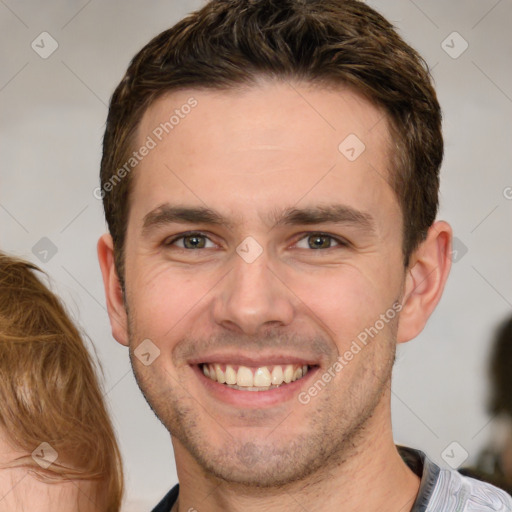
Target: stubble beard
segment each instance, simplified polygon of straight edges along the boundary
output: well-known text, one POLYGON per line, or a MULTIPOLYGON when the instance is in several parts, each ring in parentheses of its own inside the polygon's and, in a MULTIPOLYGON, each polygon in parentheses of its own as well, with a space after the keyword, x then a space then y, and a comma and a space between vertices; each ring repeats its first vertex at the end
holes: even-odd
MULTIPOLYGON (((150 407, 172 436, 174 441, 182 445, 206 474, 233 485, 249 490, 281 488, 303 481, 321 480, 325 474, 354 456, 371 433, 367 427, 381 401, 388 396, 395 353, 395 330, 386 333, 388 338, 378 341, 387 345, 389 351, 374 362, 375 357, 367 357, 367 365, 359 367, 353 375, 350 385, 344 389, 342 396, 325 390, 308 404, 310 410, 306 416, 308 425, 294 439, 279 443, 279 429, 293 428, 295 424, 293 413, 283 419, 268 436, 257 439, 250 436, 250 428, 247 436, 235 437, 229 433, 229 425, 219 425, 180 384, 163 370, 163 374, 156 371, 141 371, 141 364, 135 361, 132 348, 137 337, 132 337, 130 328, 130 360, 137 383, 150 407), (215 446, 209 441, 207 433, 211 427, 225 430, 224 441, 215 446), (163 382, 168 384, 167 389, 160 389, 163 382)), ((296 408, 306 407, 297 401, 296 408)))

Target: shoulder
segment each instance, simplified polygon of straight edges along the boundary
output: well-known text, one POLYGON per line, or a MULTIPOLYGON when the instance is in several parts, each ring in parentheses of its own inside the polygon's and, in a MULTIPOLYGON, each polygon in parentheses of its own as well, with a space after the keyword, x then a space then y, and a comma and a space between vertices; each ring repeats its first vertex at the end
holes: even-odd
POLYGON ((488 483, 461 474, 456 470, 441 469, 426 512, 450 511, 473 512, 471 511, 488 512, 512 512, 512 497, 504 491, 488 483))

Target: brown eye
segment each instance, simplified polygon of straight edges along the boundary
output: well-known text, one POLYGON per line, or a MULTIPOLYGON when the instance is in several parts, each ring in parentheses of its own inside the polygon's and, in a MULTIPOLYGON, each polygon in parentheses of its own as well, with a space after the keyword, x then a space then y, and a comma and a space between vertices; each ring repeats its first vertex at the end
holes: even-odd
POLYGON ((332 238, 328 236, 324 235, 313 235, 308 237, 308 244, 310 248, 315 249, 323 249, 331 247, 331 244, 332 238))
POLYGON ((166 242, 165 241, 165 245, 169 247, 172 246, 176 246, 181 249, 198 249, 209 248, 214 247, 214 244, 208 238, 208 237, 200 233, 189 233, 191 234, 182 235, 166 242), (206 245, 209 243, 211 245, 206 245))
POLYGON ((347 246, 348 244, 330 235, 322 233, 314 233, 308 235, 304 237, 297 243, 297 247, 304 249, 327 249, 332 248, 338 246, 347 246))
POLYGON ((200 235, 188 235, 190 236, 183 237, 183 239, 184 247, 188 249, 194 249, 201 248, 205 247, 205 237, 204 237, 200 235))

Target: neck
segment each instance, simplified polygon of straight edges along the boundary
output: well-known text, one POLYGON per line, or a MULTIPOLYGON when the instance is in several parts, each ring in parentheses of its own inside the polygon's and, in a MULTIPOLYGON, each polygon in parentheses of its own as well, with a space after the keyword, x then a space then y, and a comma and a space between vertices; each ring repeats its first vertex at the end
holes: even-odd
POLYGON ((376 411, 361 430, 365 433, 352 443, 350 453, 334 454, 321 469, 304 480, 276 488, 250 488, 221 480, 206 473, 177 440, 173 439, 180 489, 178 506, 173 511, 184 512, 198 510, 202 512, 253 512, 264 510, 268 512, 279 512, 284 509, 292 511, 353 512, 364 510, 368 512, 402 511, 409 512, 412 508, 418 492, 420 480, 403 461, 393 441, 389 411, 376 411), (382 420, 385 416, 389 419, 384 426, 382 420))

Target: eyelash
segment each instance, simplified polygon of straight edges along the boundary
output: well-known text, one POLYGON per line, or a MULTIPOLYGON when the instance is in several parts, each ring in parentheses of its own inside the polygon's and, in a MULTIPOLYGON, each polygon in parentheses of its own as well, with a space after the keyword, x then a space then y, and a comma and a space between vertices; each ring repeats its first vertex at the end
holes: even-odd
POLYGON ((328 233, 320 232, 307 232, 301 234, 300 238, 298 238, 295 244, 307 238, 316 236, 319 237, 324 237, 329 238, 334 241, 339 245, 331 247, 326 248, 328 249, 309 249, 312 251, 325 251, 329 249, 333 249, 341 247, 346 248, 350 246, 349 242, 342 238, 332 235, 328 233))
MULTIPOLYGON (((193 231, 189 232, 183 233, 174 237, 170 239, 166 239, 163 244, 165 247, 171 246, 177 241, 185 238, 197 236, 198 237, 203 237, 208 239, 211 241, 207 235, 201 232, 193 231)), ((178 249, 188 250, 190 249, 182 248, 181 247, 178 249)))
MULTIPOLYGON (((349 247, 350 243, 343 239, 335 236, 328 233, 320 232, 307 232, 299 234, 302 236, 296 240, 295 244, 309 237, 317 236, 320 237, 327 237, 335 241, 339 246, 329 247, 326 249, 309 249, 312 251, 325 251, 328 249, 333 249, 337 247, 349 247)), ((197 231, 191 231, 176 236, 171 239, 166 239, 163 244, 164 246, 169 247, 179 240, 189 237, 203 237, 211 241, 207 234, 197 231)), ((179 247, 182 250, 191 251, 195 249, 190 249, 179 247)))

